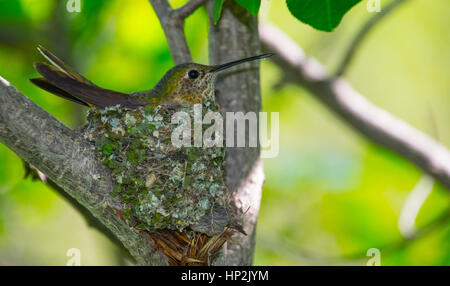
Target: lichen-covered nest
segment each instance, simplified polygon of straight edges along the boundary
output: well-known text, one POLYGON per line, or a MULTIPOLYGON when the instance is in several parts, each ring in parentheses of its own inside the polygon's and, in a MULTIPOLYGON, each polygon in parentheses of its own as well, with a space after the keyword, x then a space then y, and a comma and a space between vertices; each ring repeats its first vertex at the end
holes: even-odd
MULTIPOLYGON (((112 176, 115 183, 113 195, 118 196, 124 205, 124 217, 130 226, 151 232, 159 230, 175 230, 179 232, 193 230, 213 236, 220 233, 235 220, 231 218, 227 189, 224 183, 224 165, 225 147, 175 147, 171 141, 172 132, 181 122, 172 123, 172 118, 175 112, 185 112, 193 118, 194 109, 192 105, 169 106, 161 105, 153 109, 149 106, 133 109, 128 109, 117 106, 104 109, 91 109, 88 114, 87 124, 83 129, 85 138, 94 143, 101 160, 112 170, 112 176)), ((202 105, 203 116, 210 111, 219 111, 214 102, 207 102, 202 105)), ((210 126, 204 124, 203 131, 210 126)))

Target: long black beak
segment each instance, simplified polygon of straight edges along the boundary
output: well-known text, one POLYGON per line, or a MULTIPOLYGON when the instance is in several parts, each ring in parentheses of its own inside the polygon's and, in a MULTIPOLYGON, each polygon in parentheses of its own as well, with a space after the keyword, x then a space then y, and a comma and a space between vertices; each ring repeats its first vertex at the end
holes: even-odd
POLYGON ((211 70, 209 71, 212 72, 218 72, 229 68, 239 64, 247 62, 261 59, 270 57, 274 55, 273 53, 267 53, 269 54, 265 54, 251 57, 242 59, 235 61, 231 62, 216 66, 211 70))

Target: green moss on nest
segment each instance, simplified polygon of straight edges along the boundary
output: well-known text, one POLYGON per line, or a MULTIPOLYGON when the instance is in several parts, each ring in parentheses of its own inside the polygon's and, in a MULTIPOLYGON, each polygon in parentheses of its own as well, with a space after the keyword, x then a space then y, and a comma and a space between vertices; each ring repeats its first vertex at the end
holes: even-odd
MULTIPOLYGON (((117 106, 101 110, 93 109, 88 112, 88 122, 83 131, 86 138, 95 144, 95 148, 103 163, 112 170, 112 176, 116 184, 112 194, 119 197, 125 206, 125 218, 132 226, 150 231, 165 229, 177 230, 181 231, 199 223, 201 219, 212 212, 212 208, 219 207, 227 209, 227 190, 223 181, 225 148, 219 147, 206 148, 186 147, 177 148, 171 144, 172 131, 178 126, 171 123, 172 116, 175 112, 183 111, 190 115, 193 123, 193 106, 187 106, 171 107, 162 105, 153 109, 148 107, 131 110, 117 106)), ((218 111, 218 107, 212 102, 208 102, 203 105, 203 115, 210 111, 218 111)), ((203 125, 204 130, 209 126, 203 125)))

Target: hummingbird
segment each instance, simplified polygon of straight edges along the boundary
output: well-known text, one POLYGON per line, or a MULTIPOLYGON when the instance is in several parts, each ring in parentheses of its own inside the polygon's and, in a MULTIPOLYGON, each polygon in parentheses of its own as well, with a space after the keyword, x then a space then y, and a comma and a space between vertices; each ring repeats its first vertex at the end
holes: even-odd
POLYGON ((35 63, 34 66, 38 73, 44 77, 29 79, 33 84, 51 93, 63 98, 85 106, 94 107, 102 109, 111 106, 120 105, 127 108, 135 109, 141 106, 151 105, 153 107, 162 104, 194 104, 201 103, 207 100, 214 99, 214 82, 218 73, 234 66, 247 62, 262 59, 274 55, 270 53, 241 59, 219 65, 205 65, 194 63, 186 63, 177 65, 169 70, 152 89, 145 91, 130 93, 124 93, 102 88, 92 82, 72 69, 61 60, 42 46, 38 46, 38 50, 50 63, 35 63))

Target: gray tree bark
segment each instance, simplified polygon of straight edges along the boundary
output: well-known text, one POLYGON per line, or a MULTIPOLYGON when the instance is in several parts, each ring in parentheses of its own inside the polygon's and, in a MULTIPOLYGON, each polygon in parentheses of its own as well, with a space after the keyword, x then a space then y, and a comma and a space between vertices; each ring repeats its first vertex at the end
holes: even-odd
POLYGON ((91 145, 85 141, 82 135, 70 129, 31 101, 0 76, 0 140, 20 157, 41 171, 85 208, 117 238, 136 260, 141 265, 158 265, 167 263, 167 259, 155 251, 147 235, 128 226, 121 218, 119 214, 122 209, 121 204, 114 198, 110 194, 113 189, 110 172, 96 157, 91 145))
MULTIPOLYGON (((244 228, 247 235, 239 233, 235 235, 234 240, 240 242, 226 246, 224 265, 248 265, 252 264, 255 240, 256 226, 264 177, 262 162, 259 148, 227 148, 226 169, 226 180, 228 188, 233 194, 235 204, 247 213, 244 218, 244 228)), ((210 17, 209 54, 211 64, 217 64, 252 56, 260 53, 257 18, 235 3, 230 1, 224 3, 221 19, 215 26, 212 17, 212 7, 213 1, 208 1, 208 8, 210 17)), ((216 99, 219 103, 223 112, 259 112, 261 108, 261 101, 259 71, 259 62, 254 62, 255 67, 237 72, 232 72, 218 79, 216 86, 216 99)))

